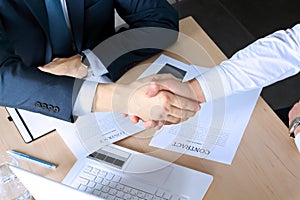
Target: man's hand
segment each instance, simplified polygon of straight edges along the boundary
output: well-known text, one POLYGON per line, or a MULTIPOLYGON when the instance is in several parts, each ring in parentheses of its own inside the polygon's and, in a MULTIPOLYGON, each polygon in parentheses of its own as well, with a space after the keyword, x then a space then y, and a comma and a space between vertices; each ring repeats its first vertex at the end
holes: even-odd
MULTIPOLYGON (((169 74, 166 74, 162 75, 158 75, 154 76, 152 81, 149 86, 146 94, 147 94, 148 97, 153 97, 162 91, 168 91, 179 96, 184 97, 191 100, 196 102, 201 103, 206 101, 201 88, 197 80, 195 79, 185 83, 182 83, 180 79, 178 79, 173 76, 169 74)), ((151 120, 147 120, 149 121, 143 121, 143 124, 145 128, 152 128, 159 129, 165 124, 170 124, 170 122, 157 121, 151 120)), ((137 123, 140 119, 136 116, 130 116, 130 118, 133 123, 137 123)))
MULTIPOLYGON (((108 85, 101 84, 97 87, 93 110, 96 111, 109 111, 125 113, 138 118, 144 121, 163 121, 174 124, 184 121, 193 116, 200 108, 199 103, 195 101, 172 93, 172 92, 164 90, 157 92, 155 96, 151 97, 146 95, 150 83, 156 75, 140 79, 129 84, 106 84, 108 85)), ((161 78, 168 77, 168 75, 160 75, 161 78)))
POLYGON ((158 75, 154 77, 152 82, 150 84, 147 92, 147 96, 152 97, 156 95, 159 91, 169 91, 179 96, 187 98, 198 102, 201 103, 206 101, 205 97, 203 93, 200 85, 196 79, 191 79, 193 80, 184 83, 180 80, 169 74, 165 74, 164 76, 158 75))
POLYGON ((49 63, 43 66, 38 67, 40 70, 46 72, 57 75, 62 75, 74 77, 78 78, 82 78, 86 76, 88 72, 87 68, 81 63, 81 56, 78 54, 68 58, 55 58, 49 63))
MULTIPOLYGON (((297 102, 292 108, 289 112, 288 116, 289 118, 289 125, 291 124, 293 120, 297 117, 300 117, 300 102, 297 102)), ((298 126, 294 131, 295 137, 300 131, 300 126, 298 126)))

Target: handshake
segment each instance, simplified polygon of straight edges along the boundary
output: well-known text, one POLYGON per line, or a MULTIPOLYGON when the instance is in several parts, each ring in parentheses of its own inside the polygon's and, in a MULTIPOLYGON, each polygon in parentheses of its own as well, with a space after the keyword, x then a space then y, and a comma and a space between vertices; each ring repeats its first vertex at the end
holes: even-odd
POLYGON ((99 84, 96 90, 96 94, 94 98, 94 106, 93 104, 94 111, 108 111, 126 113, 124 116, 130 116, 131 122, 136 123, 141 119, 145 128, 151 128, 160 129, 165 124, 176 124, 184 121, 195 115, 196 112, 200 110, 200 103, 206 101, 198 81, 194 79, 188 82, 183 82, 180 80, 169 74, 157 74, 137 80, 128 84, 121 84, 117 83, 109 84, 99 84), (102 94, 112 94, 107 96, 102 94))
MULTIPOLYGON (((145 128, 154 128, 159 129, 165 124, 176 124, 184 121, 195 115, 196 112, 200 110, 200 106, 199 104, 206 101, 200 85, 196 79, 187 82, 183 82, 179 79, 169 74, 158 74, 143 78, 127 84, 116 83, 104 84, 99 83, 96 87, 96 91, 93 99, 92 112, 117 112, 124 113, 124 116, 130 116, 131 122, 136 123, 141 119, 145 128)), ((88 72, 87 68, 82 67, 81 58, 80 54, 67 58, 56 58, 46 65, 37 67, 42 71, 57 75, 61 75, 79 78, 83 78, 87 76, 88 72)))

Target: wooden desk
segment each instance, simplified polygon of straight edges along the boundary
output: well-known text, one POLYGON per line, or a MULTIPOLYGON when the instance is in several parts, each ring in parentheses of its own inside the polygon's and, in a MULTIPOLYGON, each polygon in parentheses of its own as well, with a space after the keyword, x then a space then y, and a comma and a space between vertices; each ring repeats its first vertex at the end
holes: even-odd
MULTIPOLYGON (((154 132, 153 130, 148 130, 118 142, 117 144, 162 158, 167 160, 174 161, 178 164, 214 175, 214 180, 204 199, 218 200, 223 199, 235 200, 236 199, 300 199, 300 156, 293 142, 289 139, 288 130, 265 102, 260 97, 232 164, 228 165, 184 155, 180 155, 176 153, 148 146, 148 144, 154 132)), ((56 170, 47 169, 22 162, 23 166, 35 172, 60 181, 75 162, 75 158, 69 150, 56 132, 50 134, 30 144, 25 144, 22 140, 13 124, 6 119, 8 115, 3 107, 0 108, 0 153, 4 153, 8 149, 15 149, 60 165, 56 170)), ((224 55, 192 18, 186 18, 180 21, 180 26, 181 32, 194 39, 198 46, 194 49, 190 47, 188 42, 185 42, 185 38, 170 48, 170 52, 180 52, 181 57, 188 62, 202 66, 211 67, 226 59, 224 55)), ((147 67, 147 63, 139 68, 135 68, 128 73, 121 81, 125 81, 132 80, 147 67)))

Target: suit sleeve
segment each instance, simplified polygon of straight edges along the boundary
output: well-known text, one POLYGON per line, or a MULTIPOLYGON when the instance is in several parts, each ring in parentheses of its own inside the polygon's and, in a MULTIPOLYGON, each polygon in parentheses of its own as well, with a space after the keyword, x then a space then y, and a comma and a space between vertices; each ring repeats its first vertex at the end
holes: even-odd
POLYGON ((16 55, 13 43, 9 38, 0 21, 0 105, 3 106, 18 108, 47 115, 67 121, 72 121, 73 96, 75 98, 83 81, 72 78, 63 76, 56 76, 48 73, 42 72, 35 67, 31 66, 26 66, 20 57, 16 55))
POLYGON ((148 58, 158 53, 172 44, 177 40, 179 27, 178 22, 178 12, 165 0, 115 0, 116 10, 121 17, 129 26, 129 28, 121 30, 117 37, 116 42, 103 48, 100 54, 101 61, 107 66, 112 80, 116 80, 133 66, 139 62, 148 58), (117 51, 114 47, 118 48, 117 51))

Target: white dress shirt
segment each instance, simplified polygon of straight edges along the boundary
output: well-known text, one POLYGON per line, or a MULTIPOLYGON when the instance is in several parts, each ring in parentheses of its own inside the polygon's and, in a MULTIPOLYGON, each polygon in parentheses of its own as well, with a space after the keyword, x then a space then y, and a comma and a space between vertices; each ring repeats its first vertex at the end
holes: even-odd
POLYGON ((300 23, 291 29, 278 31, 256 41, 247 47, 239 51, 228 60, 213 68, 200 76, 196 77, 203 89, 207 101, 209 101, 220 96, 236 93, 258 88, 264 87, 278 81, 294 75, 300 71, 300 23), (210 89, 216 87, 217 81, 222 87, 222 91, 215 91, 210 89))
MULTIPOLYGON (((228 95, 249 90, 263 87, 296 74, 300 71, 300 24, 296 24, 293 28, 286 30, 281 30, 256 41, 247 47, 239 51, 228 60, 213 68, 207 72, 195 78, 199 81, 207 101, 210 101, 221 96, 228 95)), ((296 134, 295 143, 300 151, 300 134, 296 134)))

